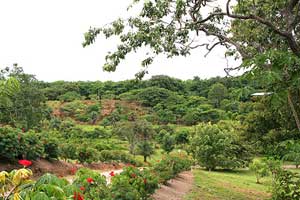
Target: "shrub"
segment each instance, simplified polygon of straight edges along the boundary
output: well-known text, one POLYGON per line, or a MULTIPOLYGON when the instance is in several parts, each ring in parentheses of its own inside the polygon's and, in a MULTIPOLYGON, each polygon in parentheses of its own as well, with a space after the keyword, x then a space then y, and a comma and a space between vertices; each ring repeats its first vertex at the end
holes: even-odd
POLYGON ((109 193, 105 177, 102 176, 98 173, 89 169, 83 168, 81 168, 76 172, 75 179, 73 183, 76 187, 77 188, 81 188, 83 194, 86 199, 105 199, 108 195, 109 193))
POLYGON ((225 169, 231 169, 246 166, 250 159, 250 155, 248 150, 238 139, 237 135, 232 131, 224 129, 221 130, 218 125, 204 124, 200 124, 197 128, 195 135, 191 141, 192 153, 194 157, 199 163, 202 166, 210 170, 214 170, 218 167, 225 169))
POLYGON ((288 146, 288 148, 287 152, 284 156, 283 159, 288 161, 292 161, 296 166, 296 168, 298 168, 300 164, 300 142, 291 141, 288 146))
POLYGON ((118 162, 129 163, 134 165, 141 166, 142 164, 135 160, 133 156, 123 151, 113 150, 104 150, 100 152, 100 156, 99 156, 101 161, 104 162, 110 162, 114 161, 118 162))
POLYGON ((293 200, 300 199, 300 192, 299 188, 300 182, 300 176, 298 173, 294 173, 290 171, 282 170, 278 172, 275 177, 275 181, 273 182, 272 193, 272 199, 277 200, 293 200))
POLYGON ((252 164, 251 162, 249 166, 250 170, 251 170, 255 173, 256 179, 256 183, 260 184, 260 179, 263 177, 268 176, 269 172, 268 166, 267 163, 266 164, 263 160, 257 159, 253 159, 252 164))
POLYGON ((57 138, 46 138, 43 140, 44 152, 44 157, 47 159, 57 159, 60 155, 59 147, 59 143, 57 138))
POLYGON ((158 183, 157 179, 153 173, 152 173, 147 169, 145 169, 141 171, 139 169, 132 167, 126 167, 128 168, 124 168, 124 170, 121 174, 116 176, 112 178, 111 189, 111 193, 112 199, 132 200, 133 199, 144 199, 144 200, 148 199, 150 195, 154 193, 155 189, 159 188, 158 187, 158 183))
POLYGON ((97 150, 93 148, 89 147, 88 147, 85 145, 81 146, 80 145, 77 149, 77 157, 78 155, 77 160, 78 158, 79 162, 84 163, 91 163, 95 161, 98 161, 99 159, 99 154, 97 150))
POLYGON ((170 154, 165 157, 160 161, 159 161, 154 165, 153 170, 155 174, 159 177, 159 182, 161 183, 165 183, 169 180, 173 178, 179 173, 183 171, 189 170, 192 164, 192 162, 190 158, 184 154, 170 154))
POLYGON ((71 159, 76 159, 77 157, 77 148, 75 144, 69 143, 65 143, 60 145, 60 150, 61 156, 64 160, 71 159))
POLYGON ((61 101, 66 102, 70 102, 76 100, 81 100, 82 98, 80 94, 76 92, 72 91, 71 92, 67 92, 64 94, 59 96, 58 99, 61 101))
POLYGON ((22 155, 23 150, 25 141, 22 138, 23 133, 22 132, 20 129, 14 129, 10 127, 0 127, 0 158, 2 159, 13 160, 17 158, 22 155))

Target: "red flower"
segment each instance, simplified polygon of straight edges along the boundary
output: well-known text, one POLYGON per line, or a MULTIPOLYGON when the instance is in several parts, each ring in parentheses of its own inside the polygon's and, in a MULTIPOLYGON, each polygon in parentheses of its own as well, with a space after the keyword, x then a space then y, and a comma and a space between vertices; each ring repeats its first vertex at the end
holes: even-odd
POLYGON ((92 178, 88 178, 86 179, 88 183, 90 183, 94 182, 94 179, 92 178))
POLYGON ((18 162, 19 164, 25 166, 23 167, 28 167, 33 164, 32 163, 32 162, 28 160, 19 160, 18 162))
POLYGON ((86 190, 85 189, 85 187, 81 186, 80 189, 82 191, 86 190))
POLYGON ((133 178, 136 178, 136 174, 132 173, 134 174, 131 174, 132 179, 133 178))
POLYGON ((74 193, 73 199, 76 200, 84 200, 84 197, 80 195, 82 194, 75 192, 74 193))
POLYGON ((71 168, 70 171, 72 175, 76 175, 75 174, 77 170, 76 168, 71 168))
POLYGON ((114 171, 112 171, 108 174, 113 177, 114 175, 115 177, 114 171))
POLYGON ((145 178, 144 180, 144 184, 147 184, 147 179, 145 178))

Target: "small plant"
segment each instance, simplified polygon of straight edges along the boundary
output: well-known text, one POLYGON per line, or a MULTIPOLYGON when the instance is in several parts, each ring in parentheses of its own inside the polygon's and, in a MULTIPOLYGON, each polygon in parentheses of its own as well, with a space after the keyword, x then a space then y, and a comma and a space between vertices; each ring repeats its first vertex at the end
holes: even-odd
MULTIPOLYGON (((20 196, 20 189, 25 185, 31 183, 30 179, 29 179, 32 175, 32 171, 28 169, 24 168, 23 169, 15 170, 9 173, 5 171, 0 172, 0 199, 12 199, 17 200, 21 199, 20 196)), ((30 164, 26 161, 24 160, 20 162, 24 164, 24 167, 30 164)))
POLYGON ((259 184, 260 184, 260 179, 263 177, 268 176, 269 172, 268 165, 263 161, 259 159, 253 159, 252 164, 251 162, 249 166, 250 170, 251 170, 255 173, 256 179, 256 183, 259 184))

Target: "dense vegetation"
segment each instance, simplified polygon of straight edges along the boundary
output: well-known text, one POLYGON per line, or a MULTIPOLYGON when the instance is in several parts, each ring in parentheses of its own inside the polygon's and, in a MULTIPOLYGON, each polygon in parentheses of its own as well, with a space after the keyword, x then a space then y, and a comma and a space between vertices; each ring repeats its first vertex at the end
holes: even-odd
MULTIPOLYGON (((160 147, 168 155, 175 149, 186 152, 193 158, 193 162, 209 170, 226 169, 234 170, 249 166, 257 178, 258 184, 262 177, 272 174, 274 182, 274 188, 290 189, 286 184, 295 180, 294 175, 277 168, 276 159, 289 162, 299 167, 299 136, 296 125, 293 120, 291 111, 287 105, 278 109, 275 95, 256 96, 252 93, 267 91, 254 80, 246 76, 238 77, 214 78, 203 80, 196 77, 192 80, 184 81, 165 76, 156 76, 144 81, 131 80, 118 82, 59 82, 47 83, 36 80, 33 75, 25 74, 20 66, 2 71, 3 84, 10 84, 16 92, 3 94, 1 107, 0 126, 0 159, 4 161, 15 161, 19 159, 26 159, 33 160, 41 158, 50 160, 59 159, 70 161, 76 160, 81 163, 108 162, 121 162, 141 167, 160 147), (273 157, 276 161, 255 159, 251 162, 255 156, 273 157), (137 159, 135 155, 141 155, 144 159, 137 159)), ((183 169, 187 169, 193 163, 180 163, 180 159, 167 156, 158 163, 152 161, 146 166, 151 166, 155 172, 159 172, 158 181, 163 183, 172 178, 183 169)), ((274 189, 274 196, 281 196, 286 194, 274 189)), ((132 195, 142 195, 137 191, 133 191, 132 195)), ((85 198, 93 194, 84 194, 85 198)), ((65 190, 67 196, 71 195, 65 190)), ((114 191, 118 192, 116 187, 114 191)))
POLYGON ((200 188, 207 199, 221 197, 238 199, 251 198, 248 194, 241 194, 241 190, 246 190, 245 183, 237 180, 233 183, 231 179, 240 179, 243 173, 248 176, 243 177, 250 189, 263 191, 263 198, 271 197, 266 193, 266 186, 271 187, 271 196, 274 200, 289 200, 300 199, 300 179, 298 173, 283 167, 283 163, 289 164, 286 168, 298 167, 300 163, 300 89, 300 34, 300 2, 296 0, 252 0, 238 1, 233 7, 230 0, 226 0, 225 11, 211 0, 143 1, 135 0, 131 7, 141 3, 140 13, 127 19, 119 19, 101 28, 91 28, 85 35, 84 47, 93 44, 100 33, 107 38, 118 36, 120 41, 116 51, 107 55, 104 70, 115 71, 120 62, 129 54, 145 46, 149 47, 147 57, 142 62, 143 70, 136 74, 136 80, 113 82, 70 82, 60 81, 49 83, 37 80, 34 75, 27 74, 17 66, 0 70, 0 162, 23 163, 24 169, 0 173, 0 199, 94 199, 148 199, 160 183, 164 184, 183 170, 188 170, 193 164, 210 172, 195 170, 196 183, 216 190, 215 195, 200 188), (231 70, 244 69, 246 73, 237 77, 219 77, 202 80, 198 77, 184 81, 166 76, 154 76, 148 80, 140 80, 147 72, 147 66, 152 63, 156 55, 163 54, 169 57, 189 55, 193 49, 204 47, 210 52, 219 44, 227 48, 226 55, 242 61, 240 67, 224 69, 229 76, 231 70), (133 167, 125 168, 121 174, 116 176, 111 171, 112 181, 109 185, 98 173, 84 169, 79 170, 72 183, 48 174, 41 177, 36 181, 29 181, 32 171, 25 169, 32 162, 24 159, 36 160, 41 158, 51 160, 55 159, 70 162, 90 163, 99 162, 121 162, 132 165, 148 167, 142 170, 133 167), (213 44, 207 44, 194 38, 203 35, 212 38, 213 44), (226 184, 242 188, 238 191, 229 190, 226 184), (155 163, 152 158, 158 154, 160 158, 155 163), (198 183, 200 178, 213 179, 198 183), (219 173, 218 170, 226 170, 228 173, 219 173), (258 184, 264 184, 261 188, 258 184))

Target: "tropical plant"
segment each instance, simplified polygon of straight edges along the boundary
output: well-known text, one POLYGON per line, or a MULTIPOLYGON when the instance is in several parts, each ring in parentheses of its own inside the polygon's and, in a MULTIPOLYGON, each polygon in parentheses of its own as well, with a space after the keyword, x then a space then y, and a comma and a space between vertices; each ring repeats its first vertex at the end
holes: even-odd
POLYGON ((269 171, 267 163, 266 164, 263 160, 257 159, 253 159, 253 161, 251 162, 249 166, 250 170, 251 170, 255 173, 256 179, 256 183, 258 184, 260 183, 260 179, 263 177, 267 176, 269 173, 269 171))

